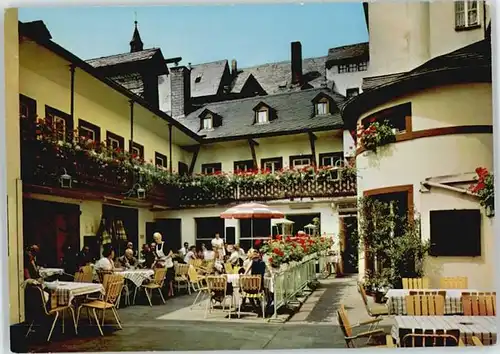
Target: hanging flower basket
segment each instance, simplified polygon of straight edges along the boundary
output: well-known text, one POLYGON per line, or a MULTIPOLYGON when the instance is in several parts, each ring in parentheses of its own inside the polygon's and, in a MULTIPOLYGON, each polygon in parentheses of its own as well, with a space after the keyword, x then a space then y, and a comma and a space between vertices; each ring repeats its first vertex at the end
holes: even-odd
POLYGON ((494 178, 493 174, 489 172, 486 168, 478 167, 475 171, 477 175, 476 178, 476 182, 470 186, 470 191, 478 195, 480 201, 480 205, 485 208, 485 213, 487 217, 494 217, 494 178))
POLYGON ((396 136, 394 128, 390 125, 388 121, 380 122, 373 120, 367 128, 358 133, 358 137, 361 146, 370 151, 376 152, 379 147, 392 143, 396 141, 396 136))

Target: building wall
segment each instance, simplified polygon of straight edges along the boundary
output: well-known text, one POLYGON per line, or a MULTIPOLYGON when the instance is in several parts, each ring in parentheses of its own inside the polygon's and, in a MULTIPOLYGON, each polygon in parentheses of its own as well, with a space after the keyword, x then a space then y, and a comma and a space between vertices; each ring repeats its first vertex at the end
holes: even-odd
MULTIPOLYGON (((37 101, 37 112, 39 117, 45 117, 45 104, 64 112, 70 114, 70 78, 69 63, 48 50, 32 42, 23 41, 20 48, 20 93, 25 95, 37 101)), ((128 98, 81 70, 76 69, 75 76, 74 119, 74 127, 78 128, 78 119, 82 119, 101 127, 101 140, 105 142, 107 130, 124 138, 125 142, 125 147, 128 151, 128 142, 131 136, 130 109, 128 98)), ((156 151, 169 157, 168 124, 160 118, 136 103, 134 109, 134 141, 144 146, 145 161, 154 160, 156 151)), ((173 166, 177 166, 178 161, 186 161, 184 152, 177 144, 172 144, 173 166)))
POLYGON ((327 81, 333 81, 335 86, 334 89, 342 95, 346 96, 346 90, 352 88, 359 88, 359 92, 362 92, 362 81, 364 77, 366 77, 369 71, 364 71, 344 73, 339 73, 338 70, 339 70, 338 65, 333 65, 330 69, 326 69, 326 73, 327 81))
MULTIPOLYGON (((485 38, 485 26, 483 18, 484 11, 483 2, 479 2, 479 9, 478 13, 480 22, 480 26, 474 29, 462 31, 455 31, 455 6, 454 2, 440 1, 430 2, 429 8, 430 12, 430 53, 432 57, 438 56, 475 42, 479 41, 485 38)), ((489 5, 486 5, 486 16, 487 14, 486 27, 489 20, 489 5)))
MULTIPOLYGON (((423 238, 428 240, 430 231, 429 218, 429 211, 443 209, 480 208, 478 200, 473 197, 439 190, 434 188, 427 194, 420 193, 420 183, 426 178, 474 172, 475 168, 481 166, 492 170, 493 162, 493 134, 457 134, 423 138, 395 143, 381 149, 378 153, 364 152, 357 156, 356 161, 358 172, 358 195, 362 196, 364 191, 386 187, 413 184, 415 209, 421 216, 423 238)), ((492 125, 492 97, 491 84, 478 84, 455 85, 430 89, 397 99, 383 106, 378 107, 360 117, 361 119, 381 109, 406 102, 412 102, 412 117, 413 131, 444 127, 467 125, 492 125)), ((428 275, 434 285, 441 276, 456 276, 460 275, 469 277, 469 286, 473 289, 490 289, 493 285, 493 232, 491 220, 483 216, 482 231, 482 257, 429 257, 426 266, 428 275)), ((360 274, 364 274, 364 256, 360 255, 360 274)))
MULTIPOLYGON (((289 167, 289 156, 304 155, 311 155, 311 148, 308 135, 305 133, 301 134, 255 139, 260 145, 255 147, 257 161, 260 167, 262 158, 283 157, 283 168, 289 167)), ((222 162, 222 171, 232 172, 234 168, 234 161, 247 160, 252 160, 252 156, 248 141, 244 140, 239 141, 202 145, 196 161, 194 172, 201 172, 201 168, 202 164, 215 163, 222 162)), ((343 152, 342 139, 342 134, 339 129, 338 131, 334 131, 315 133, 318 138, 315 142, 316 153, 319 164, 319 154, 323 153, 338 152, 343 152)))
POLYGON ((23 250, 22 189, 20 177, 20 129, 18 117, 19 113, 19 65, 18 56, 19 48, 18 25, 18 8, 9 8, 4 11, 4 38, 5 44, 4 48, 5 82, 5 139, 6 171, 7 211, 8 269, 9 277, 8 281, 10 310, 9 315, 9 324, 15 324, 24 321, 24 292, 19 289, 23 279, 23 250))
MULTIPOLYGON (((339 231, 339 224, 338 213, 332 207, 332 201, 314 202, 293 202, 288 201, 284 202, 271 202, 266 204, 277 210, 282 212, 286 215, 301 214, 307 214, 320 213, 320 226, 322 233, 329 235, 338 235, 339 231)), ((156 219, 165 218, 181 218, 181 227, 182 241, 194 244, 196 237, 196 227, 195 218, 206 217, 219 217, 221 213, 225 211, 228 207, 211 207, 207 208, 199 208, 156 212, 154 216, 156 219)), ((225 219, 225 227, 234 226, 236 230, 236 242, 240 236, 239 220, 225 219)))

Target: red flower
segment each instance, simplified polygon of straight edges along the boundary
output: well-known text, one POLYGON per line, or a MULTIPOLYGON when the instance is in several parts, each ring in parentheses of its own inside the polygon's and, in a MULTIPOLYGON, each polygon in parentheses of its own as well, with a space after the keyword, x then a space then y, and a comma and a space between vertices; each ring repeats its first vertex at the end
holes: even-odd
POLYGON ((255 241, 254 244, 255 246, 259 246, 260 245, 262 241, 259 239, 255 241))
POLYGON ((269 263, 273 263, 273 258, 268 258, 269 263))
POLYGON ((277 235, 276 238, 276 240, 282 240, 282 236, 281 235, 277 235))

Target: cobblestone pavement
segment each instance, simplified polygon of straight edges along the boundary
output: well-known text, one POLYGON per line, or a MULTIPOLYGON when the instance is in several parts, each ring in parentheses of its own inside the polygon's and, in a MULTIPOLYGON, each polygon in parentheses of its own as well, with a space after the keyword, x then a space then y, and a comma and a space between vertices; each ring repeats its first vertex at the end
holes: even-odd
MULTIPOLYGON (((190 306, 195 297, 186 295, 167 300, 167 304, 148 306, 143 302, 134 306, 118 309, 123 325, 123 330, 117 330, 112 326, 104 326, 105 336, 101 337, 94 326, 89 326, 84 314, 80 320, 79 335, 75 337, 69 319, 66 323, 66 335, 60 334, 60 328, 56 327, 51 343, 45 343, 43 337, 47 335, 49 326, 40 327, 26 340, 23 335, 26 329, 17 327, 11 331, 11 349, 15 352, 76 352, 99 351, 154 351, 177 350, 229 350, 333 348, 343 348, 345 344, 342 333, 335 319, 335 311, 341 302, 346 304, 353 323, 366 319, 366 315, 359 295, 356 290, 354 278, 335 279, 330 278, 321 282, 321 286, 313 293, 300 310, 289 322, 282 324, 271 324, 257 318, 250 319, 246 322, 233 323, 226 321, 194 321, 189 318, 181 320, 157 319, 190 306)), ((111 314, 106 321, 113 324, 111 314)))

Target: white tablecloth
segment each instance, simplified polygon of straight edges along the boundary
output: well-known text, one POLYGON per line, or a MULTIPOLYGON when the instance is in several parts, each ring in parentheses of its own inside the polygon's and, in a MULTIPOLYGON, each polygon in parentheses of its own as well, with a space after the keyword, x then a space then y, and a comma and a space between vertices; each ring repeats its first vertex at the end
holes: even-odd
MULTIPOLYGON (((228 282, 229 283, 230 283, 235 287, 239 287, 239 280, 240 274, 227 274, 228 282)), ((264 277, 264 286, 268 291, 273 292, 274 292, 274 284, 271 277, 264 277)))
POLYGON ((135 286, 139 287, 144 281, 144 280, 149 279, 154 275, 154 270, 150 269, 138 269, 136 270, 127 270, 115 272, 115 274, 118 274, 129 280, 134 283, 135 286))
POLYGON ((445 308, 445 314, 462 314, 463 310, 461 300, 462 292, 477 292, 477 290, 469 289, 392 289, 387 292, 386 296, 388 300, 387 305, 390 314, 401 315, 406 315, 407 313, 405 299, 406 296, 410 295, 410 291, 446 291, 445 308))
POLYGON ((59 268, 40 268, 39 271, 39 273, 42 278, 46 278, 55 275, 62 275, 64 272, 64 270, 59 268))
POLYGON ((53 282, 45 282, 44 285, 49 289, 56 292, 57 300, 58 305, 62 305, 63 306, 71 303, 74 297, 79 296, 86 295, 94 293, 99 292, 104 294, 104 289, 102 284, 92 283, 66 282, 58 281, 53 282))
POLYGON ((421 333, 424 331, 434 331, 442 330, 446 331, 453 330, 458 330, 461 339, 467 344, 472 344, 471 337, 475 336, 479 338, 483 344, 487 345, 496 344, 496 338, 497 328, 496 321, 496 317, 492 316, 395 316, 394 319, 395 324, 392 326, 391 334, 398 344, 403 337, 407 334, 414 333, 421 333))

